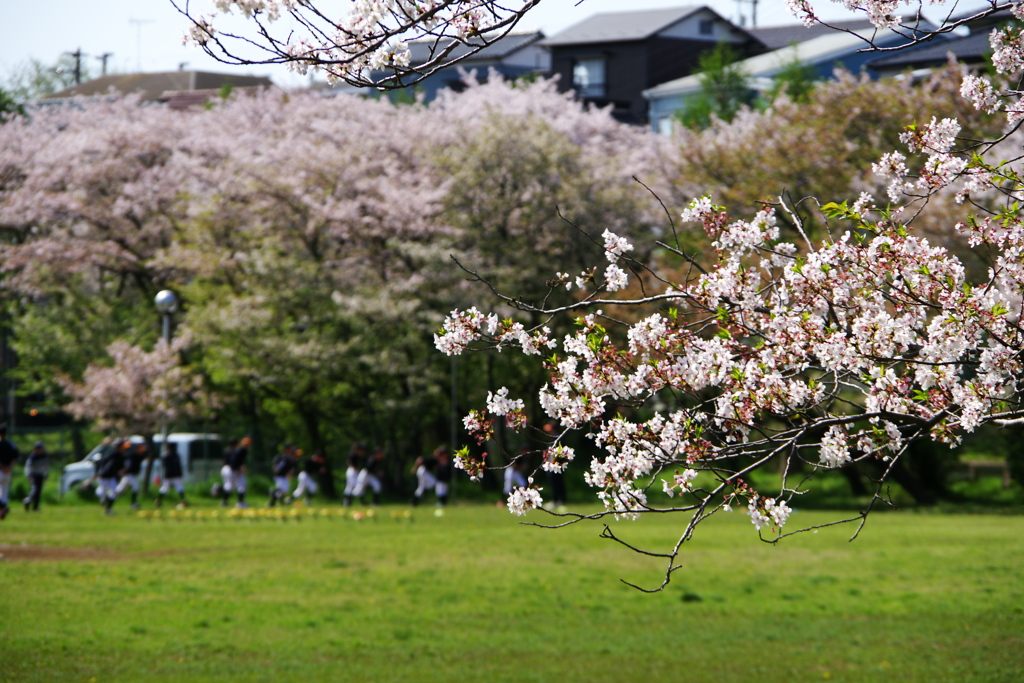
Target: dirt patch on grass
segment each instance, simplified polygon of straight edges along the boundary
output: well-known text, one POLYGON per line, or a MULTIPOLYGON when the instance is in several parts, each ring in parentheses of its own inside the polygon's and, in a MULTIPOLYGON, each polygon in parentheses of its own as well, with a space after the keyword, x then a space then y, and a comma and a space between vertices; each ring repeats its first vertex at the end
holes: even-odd
POLYGON ((137 553, 124 553, 109 549, 89 547, 70 547, 31 545, 26 543, 16 544, 0 543, 0 561, 88 561, 111 560, 125 560, 139 558, 160 557, 182 553, 181 549, 163 549, 137 553))
POLYGON ((89 561, 122 559, 127 556, 111 550, 87 547, 58 547, 21 544, 0 544, 0 560, 7 561, 89 561))

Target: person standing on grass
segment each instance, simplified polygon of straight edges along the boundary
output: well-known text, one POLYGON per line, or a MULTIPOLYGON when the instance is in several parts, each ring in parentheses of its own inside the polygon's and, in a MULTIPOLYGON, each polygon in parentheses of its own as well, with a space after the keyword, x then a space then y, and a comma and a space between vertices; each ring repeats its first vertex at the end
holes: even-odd
POLYGON ((237 447, 228 451, 226 466, 222 470, 222 476, 226 473, 222 504, 226 506, 233 489, 237 494, 236 508, 245 508, 249 506, 245 501, 247 461, 248 449, 252 442, 251 437, 247 436, 239 441, 237 447))
POLYGON ((436 452, 437 462, 435 491, 438 499, 437 503, 438 507, 443 507, 447 505, 450 486, 453 475, 453 471, 449 453, 446 447, 440 447, 436 452))
POLYGON ((290 443, 284 445, 283 449, 272 461, 272 470, 274 485, 271 490, 267 507, 274 507, 278 501, 285 502, 290 488, 290 479, 296 467, 296 448, 290 443))
POLYGON ((219 486, 215 485, 215 490, 214 495, 221 498, 221 507, 227 506, 230 495, 232 482, 232 472, 231 463, 234 452, 238 446, 238 439, 232 439, 223 452, 221 474, 222 482, 219 486))
POLYGON ((131 491, 131 509, 139 510, 138 497, 140 486, 140 478, 142 471, 142 465, 147 456, 148 448, 145 443, 139 443, 127 455, 124 466, 124 470, 116 491, 117 496, 121 494, 130 487, 131 491))
POLYGON ((306 505, 310 504, 313 497, 318 490, 316 478, 326 472, 326 458, 323 450, 316 450, 309 459, 303 461, 298 476, 298 486, 292 496, 297 502, 300 497, 304 497, 306 505))
POLYGON ((177 451, 177 443, 167 442, 162 459, 163 481, 155 503, 156 507, 161 507, 163 498, 168 493, 171 486, 176 489, 180 500, 177 506, 180 509, 188 506, 185 496, 183 484, 183 469, 180 457, 177 451))
POLYGON ((113 506, 118 494, 118 480, 125 468, 125 461, 126 455, 132 445, 130 441, 125 440, 121 442, 106 456, 96 465, 96 477, 98 481, 97 494, 103 506, 106 515, 114 515, 113 506))
POLYGON ((446 448, 440 445, 430 456, 425 457, 421 456, 417 458, 413 465, 413 471, 417 479, 417 488, 414 494, 413 506, 417 506, 420 504, 422 497, 427 490, 433 489, 436 491, 438 481, 436 477, 436 472, 439 464, 437 455, 439 451, 446 448))
POLYGON ((357 488, 359 475, 365 454, 362 442, 355 442, 352 447, 348 456, 346 473, 345 476, 346 482, 344 494, 344 506, 350 506, 357 488))
POLYGON ((24 508, 27 513, 30 509, 38 512, 44 480, 48 477, 50 465, 48 455, 42 442, 36 442, 33 449, 29 454, 25 463, 25 472, 31 487, 29 495, 23 500, 24 508))
POLYGON ((385 453, 383 448, 378 446, 367 460, 359 474, 354 495, 359 498, 361 502, 365 504, 363 497, 368 486, 373 490, 372 501, 375 506, 380 504, 380 494, 382 490, 381 480, 385 475, 385 453))
POLYGON ((0 425, 0 520, 5 519, 9 512, 8 498, 13 468, 19 457, 19 451, 7 437, 7 425, 0 425))

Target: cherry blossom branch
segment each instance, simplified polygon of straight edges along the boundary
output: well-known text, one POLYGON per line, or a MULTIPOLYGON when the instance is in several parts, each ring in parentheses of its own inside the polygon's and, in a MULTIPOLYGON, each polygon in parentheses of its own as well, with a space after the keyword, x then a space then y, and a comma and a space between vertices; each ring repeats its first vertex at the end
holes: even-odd
POLYGON ((302 75, 311 70, 321 71, 331 83, 342 81, 358 87, 372 87, 383 90, 406 87, 475 54, 505 37, 540 0, 431 0, 425 3, 414 0, 357 0, 351 3, 347 12, 336 18, 329 17, 308 0, 172 0, 172 4, 190 24, 184 41, 196 45, 219 62, 232 65, 285 64, 302 75), (225 16, 239 14, 256 27, 252 35, 221 30, 225 16), (416 63, 412 62, 409 43, 416 39, 427 49, 425 58, 416 63), (206 6, 207 12, 199 11, 196 6, 206 6))

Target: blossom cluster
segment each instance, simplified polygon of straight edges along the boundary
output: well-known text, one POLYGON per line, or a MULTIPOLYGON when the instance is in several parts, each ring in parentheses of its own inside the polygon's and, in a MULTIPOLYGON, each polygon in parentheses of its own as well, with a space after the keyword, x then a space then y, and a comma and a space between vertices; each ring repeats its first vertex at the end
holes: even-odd
POLYGON ((509 511, 513 514, 520 516, 531 510, 542 507, 543 501, 537 488, 530 486, 528 487, 516 487, 511 491, 507 500, 507 506, 509 511))
POLYGON ((467 446, 456 452, 454 463, 457 468, 465 471, 472 481, 477 482, 481 481, 483 475, 487 453, 478 458, 473 456, 467 446))
POLYGON ((778 501, 772 498, 765 498, 755 495, 748 502, 748 514, 755 528, 759 531, 766 526, 774 526, 780 528, 785 524, 791 514, 792 510, 785 501, 778 501))
POLYGON ((562 473, 575 458, 575 450, 571 447, 563 444, 559 444, 554 447, 549 449, 544 452, 542 468, 547 472, 558 473, 562 473))
POLYGON ((520 428, 526 421, 524 410, 525 405, 522 399, 508 399, 508 389, 503 387, 496 393, 488 392, 487 403, 487 411, 493 415, 505 417, 507 425, 514 429, 520 428))
MULTIPOLYGON (((845 467, 868 457, 886 461, 903 453, 909 440, 925 437, 951 443, 1007 409, 1023 367, 1014 351, 1024 347, 1024 334, 1018 327, 1024 283, 1024 229, 1017 223, 987 221, 961 227, 977 240, 1003 249, 991 281, 970 285, 960 262, 945 249, 934 245, 891 216, 873 222, 865 218, 870 196, 859 199, 857 211, 836 207, 832 216, 852 223, 851 229, 806 248, 780 241, 773 210, 765 208, 751 221, 732 221, 705 196, 692 201, 682 217, 699 222, 715 241, 718 264, 669 289, 671 310, 655 312, 612 332, 601 309, 579 316, 576 331, 563 337, 559 354, 545 362, 551 378, 538 397, 545 417, 568 429, 584 429, 602 454, 592 459, 585 478, 612 515, 632 517, 653 509, 646 494, 653 476, 675 467, 677 474, 661 483, 665 493, 690 493, 701 506, 730 495, 732 477, 747 458, 784 453, 816 453, 807 465, 824 469, 845 467), (619 416, 616 405, 641 405, 664 391, 685 399, 686 406, 641 419, 619 416), (692 484, 700 471, 711 473, 710 486, 696 492, 692 484)), ((903 137, 912 148, 933 158, 949 154, 959 130, 955 122, 935 120, 903 137)), ((742 490, 753 526, 782 528, 791 512, 785 496, 767 497, 750 488, 742 490)), ((488 399, 488 413, 499 417, 518 406, 500 392, 488 399)), ((483 314, 453 312, 445 329, 456 329, 483 314)), ((889 167, 901 166, 903 157, 892 155, 889 167)), ((563 446, 556 441, 546 453, 558 453, 563 446)), ((606 234, 606 245, 619 244, 606 234)))

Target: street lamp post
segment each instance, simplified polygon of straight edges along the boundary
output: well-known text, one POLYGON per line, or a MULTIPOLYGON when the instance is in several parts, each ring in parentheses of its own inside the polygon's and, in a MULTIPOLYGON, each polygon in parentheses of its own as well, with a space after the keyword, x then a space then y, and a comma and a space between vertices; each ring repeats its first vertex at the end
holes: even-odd
MULTIPOLYGON (((169 290, 161 290, 155 297, 155 303, 157 310, 163 315, 163 339, 169 348, 171 339, 171 315, 177 311, 178 305, 178 299, 175 293, 169 290)), ((165 418, 162 427, 162 436, 161 455, 166 454, 168 438, 168 425, 165 418)))

